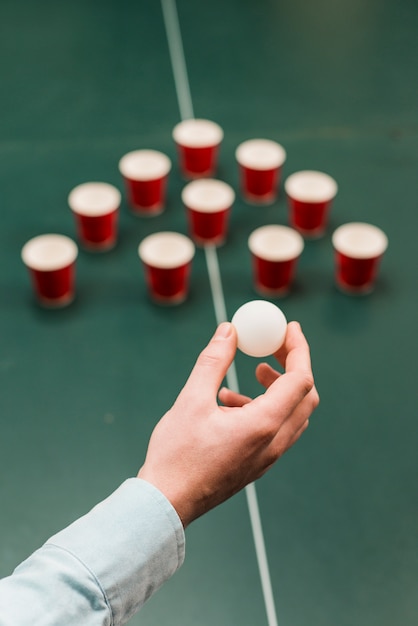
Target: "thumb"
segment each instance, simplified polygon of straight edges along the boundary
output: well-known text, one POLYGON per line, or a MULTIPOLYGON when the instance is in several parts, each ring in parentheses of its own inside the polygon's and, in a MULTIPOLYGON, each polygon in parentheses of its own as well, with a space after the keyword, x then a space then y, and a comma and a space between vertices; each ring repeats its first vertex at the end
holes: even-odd
POLYGON ((230 322, 225 322, 220 324, 212 338, 208 344, 200 354, 183 391, 185 392, 198 393, 200 400, 216 400, 218 390, 235 356, 237 345, 237 340, 235 328, 230 322))

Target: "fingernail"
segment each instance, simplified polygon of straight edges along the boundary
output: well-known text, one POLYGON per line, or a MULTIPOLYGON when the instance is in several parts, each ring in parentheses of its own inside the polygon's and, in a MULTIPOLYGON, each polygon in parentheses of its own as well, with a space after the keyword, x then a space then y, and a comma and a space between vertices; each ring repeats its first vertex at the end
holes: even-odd
POLYGON ((232 324, 229 322, 222 322, 218 327, 214 336, 216 338, 227 338, 230 336, 232 329, 232 324))

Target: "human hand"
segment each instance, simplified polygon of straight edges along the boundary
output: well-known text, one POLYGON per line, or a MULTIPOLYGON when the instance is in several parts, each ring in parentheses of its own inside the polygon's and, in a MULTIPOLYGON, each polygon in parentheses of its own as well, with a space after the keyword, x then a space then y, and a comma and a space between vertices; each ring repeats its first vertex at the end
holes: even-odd
POLYGON ((307 427, 309 418, 319 401, 312 374, 309 347, 298 323, 290 322, 284 344, 275 355, 285 371, 281 375, 264 362, 256 368, 257 379, 267 390, 254 400, 224 388, 219 393, 219 398, 226 406, 219 406, 217 402, 218 390, 235 355, 237 344, 235 328, 229 323, 222 323, 207 346, 200 354, 186 384, 172 407, 157 424, 151 437, 145 461, 137 476, 154 485, 167 497, 177 511, 185 527, 193 520, 221 503, 264 474, 297 440, 307 427))

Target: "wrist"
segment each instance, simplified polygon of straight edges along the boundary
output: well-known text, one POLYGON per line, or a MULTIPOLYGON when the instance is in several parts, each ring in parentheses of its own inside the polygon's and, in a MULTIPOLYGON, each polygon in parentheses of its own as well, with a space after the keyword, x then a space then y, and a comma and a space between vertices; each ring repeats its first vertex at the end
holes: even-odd
POLYGON ((181 494, 178 489, 174 489, 171 484, 151 475, 143 466, 137 474, 137 478, 146 481, 159 491, 166 499, 170 504, 177 514, 184 529, 198 516, 193 513, 194 508, 189 498, 184 498, 181 494))

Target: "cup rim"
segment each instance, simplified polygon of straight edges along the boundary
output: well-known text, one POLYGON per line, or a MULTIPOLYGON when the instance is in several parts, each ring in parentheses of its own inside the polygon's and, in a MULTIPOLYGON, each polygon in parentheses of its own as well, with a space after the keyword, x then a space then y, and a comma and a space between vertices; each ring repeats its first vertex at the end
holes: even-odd
POLYGON ((192 118, 179 122, 173 129, 172 134, 174 141, 179 145, 192 148, 202 148, 215 146, 220 144, 223 138, 224 134, 223 130, 219 124, 210 120, 199 118, 192 118))
POLYGON ((150 149, 138 149, 126 153, 119 161, 119 172, 127 179, 139 181, 148 181, 162 178, 170 172, 172 164, 170 158, 165 154, 159 151, 150 149))
POLYGON ((72 211, 79 215, 87 217, 98 217, 111 213, 119 208, 121 201, 121 192, 115 187, 108 183, 91 181, 79 185, 72 189, 68 197, 68 203, 72 211))
POLYGON ((335 197, 338 191, 338 186, 335 180, 330 175, 320 171, 312 170, 301 170, 290 175, 286 180, 284 184, 285 191, 289 197, 302 202, 313 203, 330 201, 335 197))
POLYGON ((257 170, 263 170, 274 169, 282 166, 286 159, 287 155, 286 151, 282 145, 270 139, 257 138, 244 141, 236 148, 235 155, 236 159, 241 166, 257 170))
POLYGON ((171 231, 161 231, 152 234, 144 238, 140 243, 138 247, 138 254, 141 260, 146 264, 152 267, 163 269, 173 269, 187 264, 193 259, 195 252, 195 246, 191 239, 183 234, 171 231))
POLYGON ((64 235, 50 233, 37 236, 29 240, 23 247, 21 253, 22 260, 26 266, 36 271, 52 271, 62 269, 69 266, 76 260, 78 253, 78 248, 75 241, 64 235))
POLYGON ((271 224, 259 227, 250 234, 248 241, 248 246, 253 255, 267 261, 279 262, 288 261, 298 258, 301 254, 305 245, 303 237, 295 229, 282 225, 271 224))
POLYGON ((224 210, 229 209, 232 205, 235 199, 235 193, 231 186, 224 182, 216 179, 198 179, 189 183, 184 187, 181 195, 183 203, 187 208, 203 213, 215 213, 224 210))
POLYGON ((369 223, 359 222, 350 222, 342 225, 335 230, 332 236, 332 243, 336 251, 348 257, 355 259, 370 259, 380 257, 385 251, 388 245, 388 236, 378 227, 369 223))

